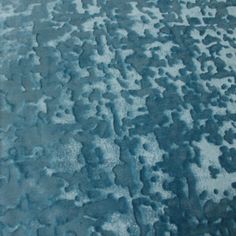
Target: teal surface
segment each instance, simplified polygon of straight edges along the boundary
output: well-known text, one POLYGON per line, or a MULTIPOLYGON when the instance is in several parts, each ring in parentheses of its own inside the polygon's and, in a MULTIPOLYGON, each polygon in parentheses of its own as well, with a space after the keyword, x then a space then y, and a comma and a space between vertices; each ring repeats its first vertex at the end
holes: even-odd
POLYGON ((236 49, 236 0, 35 0, 0 0, 0 196, 0 236, 236 236, 236 49))

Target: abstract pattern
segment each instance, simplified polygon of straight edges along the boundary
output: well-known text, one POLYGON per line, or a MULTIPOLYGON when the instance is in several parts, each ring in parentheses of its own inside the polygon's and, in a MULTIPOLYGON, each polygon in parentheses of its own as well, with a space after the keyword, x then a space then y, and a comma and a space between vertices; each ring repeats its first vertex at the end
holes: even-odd
POLYGON ((236 0, 16 0, 0 0, 0 154, 0 236, 194 236, 236 236, 236 46, 236 0))

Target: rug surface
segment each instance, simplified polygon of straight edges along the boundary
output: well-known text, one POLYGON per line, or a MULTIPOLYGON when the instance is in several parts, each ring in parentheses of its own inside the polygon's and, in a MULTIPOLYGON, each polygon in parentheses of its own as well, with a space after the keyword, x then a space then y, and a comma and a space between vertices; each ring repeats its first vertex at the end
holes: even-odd
POLYGON ((236 231, 236 0, 4 0, 0 1, 0 236, 236 236, 236 231))

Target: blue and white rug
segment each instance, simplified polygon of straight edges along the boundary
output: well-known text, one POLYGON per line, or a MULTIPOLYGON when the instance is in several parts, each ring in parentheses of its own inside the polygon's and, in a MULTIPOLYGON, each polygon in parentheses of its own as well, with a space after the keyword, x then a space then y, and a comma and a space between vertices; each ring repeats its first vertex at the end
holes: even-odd
POLYGON ((0 184, 0 236, 236 236, 236 230, 236 0, 40 0, 0 0, 0 184))

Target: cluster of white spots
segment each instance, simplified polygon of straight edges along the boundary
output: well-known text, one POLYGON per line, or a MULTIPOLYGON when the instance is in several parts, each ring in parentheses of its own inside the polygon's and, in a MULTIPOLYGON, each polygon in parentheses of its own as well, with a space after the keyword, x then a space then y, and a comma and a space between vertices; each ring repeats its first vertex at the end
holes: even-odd
POLYGON ((101 40, 102 46, 104 51, 102 55, 100 55, 96 52, 93 56, 93 58, 96 62, 97 64, 102 63, 109 64, 114 57, 114 52, 108 47, 107 40, 105 35, 103 35, 101 36, 101 40))
POLYGON ((58 172, 63 171, 63 172, 66 171, 69 173, 73 173, 75 171, 79 171, 82 167, 81 163, 78 162, 78 155, 79 155, 81 151, 82 145, 74 140, 75 139, 70 139, 68 143, 60 146, 61 147, 55 147, 52 153, 52 157, 51 158, 53 169, 58 172))
POLYGON ((160 22, 161 18, 162 20, 163 18, 160 12, 159 8, 154 7, 154 6, 151 8, 142 8, 143 12, 137 7, 137 3, 135 2, 130 2, 131 8, 132 6, 132 11, 128 15, 133 22, 131 29, 141 36, 145 36, 145 32, 146 30, 151 34, 154 36, 157 36, 159 29, 156 28, 155 25, 160 22), (145 23, 144 23, 142 18, 146 18, 144 19, 148 21, 145 23), (156 16, 154 17, 150 17, 149 14, 154 15, 156 16), (155 11, 155 15, 154 13, 155 11))
POLYGON ((75 123, 75 118, 72 112, 72 108, 74 104, 74 101, 71 100, 71 91, 64 89, 61 94, 60 98, 59 99, 59 104, 62 104, 59 106, 62 106, 61 111, 56 110, 54 115, 53 115, 51 119, 54 124, 71 124, 75 123))

